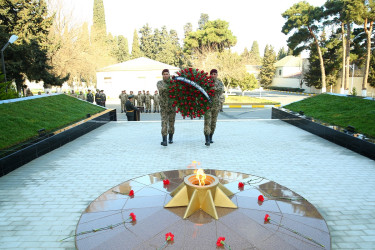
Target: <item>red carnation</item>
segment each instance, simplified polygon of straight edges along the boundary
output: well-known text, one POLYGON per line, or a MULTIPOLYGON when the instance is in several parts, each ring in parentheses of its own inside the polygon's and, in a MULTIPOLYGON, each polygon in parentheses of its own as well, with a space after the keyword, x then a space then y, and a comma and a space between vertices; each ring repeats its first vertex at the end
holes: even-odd
POLYGON ((129 196, 134 196, 134 192, 135 191, 131 190, 130 189, 129 196))
POLYGON ((271 219, 269 215, 270 214, 266 214, 264 219, 264 223, 269 223, 271 219))
POLYGON ((173 241, 174 239, 174 235, 170 232, 165 235, 166 241, 173 241))
POLYGON ((209 106, 206 107, 208 111, 210 108, 209 106))
POLYGON ((224 246, 225 237, 219 237, 217 240, 216 246, 217 245, 219 247, 224 246))
POLYGON ((238 188, 243 188, 245 184, 243 182, 239 182, 238 184, 238 188))
POLYGON ((263 202, 264 200, 264 199, 263 195, 259 195, 258 197, 258 201, 259 201, 263 202))
POLYGON ((167 179, 164 179, 163 182, 164 185, 169 185, 170 183, 171 182, 167 179))
POLYGON ((134 213, 130 213, 129 217, 130 215, 129 219, 130 218, 133 220, 131 221, 136 221, 136 215, 134 213))

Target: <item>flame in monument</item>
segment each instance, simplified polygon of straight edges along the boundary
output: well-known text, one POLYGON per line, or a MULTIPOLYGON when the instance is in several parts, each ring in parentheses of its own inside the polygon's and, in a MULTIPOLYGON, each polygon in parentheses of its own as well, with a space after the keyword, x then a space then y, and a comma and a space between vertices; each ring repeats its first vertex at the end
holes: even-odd
POLYGON ((197 178, 199 182, 199 186, 205 186, 205 184, 206 174, 205 174, 203 169, 197 169, 199 170, 195 170, 194 172, 196 175, 196 180, 197 178))

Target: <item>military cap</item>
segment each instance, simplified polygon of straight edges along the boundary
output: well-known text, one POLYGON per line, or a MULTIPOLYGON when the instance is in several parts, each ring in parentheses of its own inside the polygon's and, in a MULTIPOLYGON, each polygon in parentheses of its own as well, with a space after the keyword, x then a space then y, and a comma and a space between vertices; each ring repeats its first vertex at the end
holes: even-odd
POLYGON ((127 98, 129 99, 134 98, 134 95, 131 95, 127 98))

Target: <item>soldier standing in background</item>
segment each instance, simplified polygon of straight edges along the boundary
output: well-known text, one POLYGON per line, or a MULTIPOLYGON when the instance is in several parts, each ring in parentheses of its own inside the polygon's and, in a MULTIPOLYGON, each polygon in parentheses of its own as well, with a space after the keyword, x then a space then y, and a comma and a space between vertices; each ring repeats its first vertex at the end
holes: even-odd
POLYGON ((99 89, 96 89, 95 100, 95 101, 97 105, 101 105, 101 100, 100 93, 99 89))
POLYGON ((123 91, 122 89, 121 95, 120 93, 119 98, 121 102, 121 113, 123 113, 125 109, 125 103, 127 100, 127 96, 124 89, 123 91))
MULTIPOLYGON (((142 93, 141 91, 138 91, 138 93, 136 97, 137 103, 137 107, 143 107, 143 101, 142 103, 143 98, 142 93)), ((142 112, 143 112, 142 108, 141 111, 142 112)))
POLYGON ((77 97, 82 100, 85 100, 85 96, 83 92, 81 90, 77 97))
POLYGON ((135 121, 135 111, 139 111, 138 110, 132 103, 132 99, 134 99, 134 95, 129 95, 128 99, 125 104, 125 109, 128 122, 129 121, 135 121))
POLYGON ((216 69, 212 69, 210 72, 211 79, 213 80, 214 88, 215 92, 213 97, 211 97, 212 103, 211 101, 210 109, 205 112, 204 119, 204 125, 205 145, 210 147, 210 143, 213 143, 212 139, 216 126, 217 119, 220 107, 220 100, 219 100, 221 95, 224 91, 224 86, 222 82, 218 79, 217 80, 218 73, 216 69))
POLYGON ((72 91, 68 94, 73 97, 77 97, 77 96, 74 91, 75 90, 70 90, 72 91))
POLYGON ((153 103, 154 106, 153 107, 154 113, 158 112, 159 114, 159 105, 160 97, 157 90, 156 92, 155 90, 155 93, 153 97, 154 102, 153 103))
POLYGON ((130 100, 134 107, 135 105, 135 97, 133 93, 133 91, 130 91, 129 97, 131 95, 133 95, 133 98, 130 100))
POLYGON ((95 102, 94 101, 94 95, 92 94, 90 89, 88 89, 88 92, 86 96, 86 100, 91 103, 95 102))
POLYGON ((105 107, 106 97, 105 93, 104 95, 104 90, 101 90, 100 93, 100 100, 101 104, 100 105, 104 107, 105 107))
POLYGON ((161 131, 163 142, 162 140, 161 145, 166 146, 167 146, 167 134, 169 134, 168 143, 173 143, 174 126, 176 113, 175 110, 169 102, 168 88, 168 84, 170 80, 170 74, 168 69, 164 69, 162 72, 163 80, 158 81, 157 83, 157 87, 159 91, 160 95, 161 122, 162 129, 161 131))
POLYGON ((146 113, 151 113, 151 101, 152 97, 149 92, 148 90, 145 96, 145 103, 146 113))
POLYGON ((146 95, 145 90, 143 90, 142 97, 142 107, 143 105, 144 109, 146 109, 146 112, 147 114, 147 108, 146 108, 145 107, 145 102, 146 104, 145 99, 146 95))
POLYGON ((220 108, 220 112, 223 112, 223 105, 225 101, 225 97, 224 92, 220 97, 220 106, 221 104, 220 108))

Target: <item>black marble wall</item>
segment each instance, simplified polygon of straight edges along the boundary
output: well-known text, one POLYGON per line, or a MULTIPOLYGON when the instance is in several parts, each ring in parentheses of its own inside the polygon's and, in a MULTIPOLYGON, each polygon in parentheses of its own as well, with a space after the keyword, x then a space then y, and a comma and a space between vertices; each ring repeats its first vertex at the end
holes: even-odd
POLYGON ((309 132, 319 136, 332 142, 365 156, 371 159, 375 160, 375 144, 370 142, 353 136, 353 135, 339 131, 321 124, 312 121, 306 118, 301 117, 295 114, 290 113, 282 110, 278 108, 272 108, 272 119, 279 119, 290 124, 298 127, 309 132))

